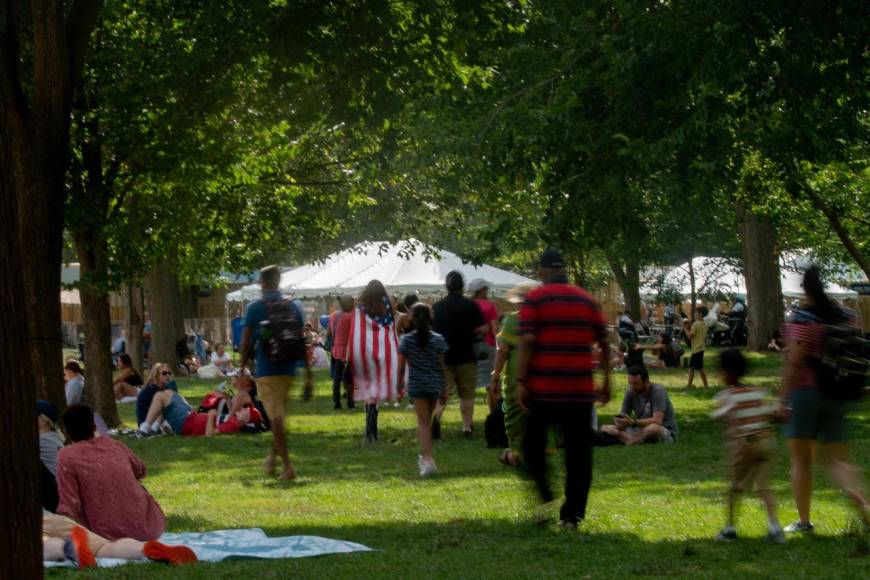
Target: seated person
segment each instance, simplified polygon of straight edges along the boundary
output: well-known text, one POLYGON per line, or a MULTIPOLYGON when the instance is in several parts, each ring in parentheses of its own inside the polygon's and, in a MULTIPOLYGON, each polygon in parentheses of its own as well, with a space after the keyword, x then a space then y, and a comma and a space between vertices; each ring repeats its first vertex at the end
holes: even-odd
POLYGON ((119 538, 112 541, 98 535, 66 517, 43 511, 42 535, 43 539, 43 560, 61 562, 71 560, 80 568, 96 567, 96 558, 110 558, 128 560, 141 560, 147 558, 153 561, 171 564, 184 564, 198 561, 196 555, 190 548, 183 546, 169 546, 156 541, 143 542, 130 538, 119 538))
POLYGON ((166 518, 158 503, 139 482, 147 475, 145 465, 131 450, 121 443, 108 437, 95 437, 94 415, 89 407, 77 405, 69 408, 63 416, 63 427, 68 437, 73 443, 59 451, 57 477, 60 500, 57 513, 71 518, 100 536, 112 540, 128 538, 144 541, 157 539, 166 531, 166 518))
POLYGON ((635 348, 637 343, 633 341, 624 341, 619 343, 617 348, 618 352, 614 354, 610 361, 610 365, 611 369, 617 370, 625 368, 629 368, 636 365, 645 366, 642 351, 635 348))
POLYGON ((636 344, 633 349, 641 351, 647 350, 657 352, 658 356, 658 360, 652 361, 648 366, 652 368, 678 368, 680 365, 680 359, 684 351, 672 338, 669 334, 663 333, 659 335, 656 343, 651 345, 636 344))
POLYGON ((618 317, 618 333, 620 338, 627 341, 635 342, 638 340, 636 328, 635 324, 631 317, 630 311, 626 310, 618 317))
POLYGON ((137 397, 144 382, 141 373, 133 367, 131 357, 125 353, 121 353, 118 358, 118 371, 113 379, 113 389, 115 398, 118 402, 126 397, 137 397))
POLYGON ((177 363, 179 368, 186 370, 188 374, 195 374, 199 367, 199 363, 194 355, 193 350, 195 347, 195 337, 191 335, 182 337, 176 344, 177 363))
POLYGON ((627 445, 632 445, 648 442, 657 442, 670 443, 675 441, 678 433, 674 410, 666 390, 661 385, 650 383, 648 372, 645 367, 633 366, 628 369, 629 388, 625 393, 620 414, 615 417, 613 425, 605 425, 601 430, 627 445))
POLYGON ((58 412, 55 406, 47 401, 39 400, 37 404, 38 416, 37 420, 40 446, 40 457, 41 461, 52 475, 56 477, 58 452, 63 448, 63 442, 56 429, 56 425, 58 420, 58 412))
POLYGON ((82 403, 84 399, 84 380, 82 368, 76 360, 70 360, 64 365, 65 389, 65 393, 67 406, 77 405, 82 403))
POLYGON ((218 344, 216 347, 214 352, 212 352, 210 357, 211 363, 224 373, 228 373, 233 370, 233 366, 230 355, 226 353, 224 345, 218 344))
POLYGON ((768 350, 775 352, 784 352, 786 348, 785 342, 783 340, 779 329, 774 331, 768 344, 768 350))
POLYGON ((172 390, 177 392, 177 387, 173 379, 173 374, 170 366, 164 363, 159 362, 155 362, 152 366, 148 376, 145 382, 145 386, 140 391, 137 397, 136 408, 137 424, 141 425, 145 420, 151 405, 152 400, 155 394, 160 391, 166 389, 172 390))

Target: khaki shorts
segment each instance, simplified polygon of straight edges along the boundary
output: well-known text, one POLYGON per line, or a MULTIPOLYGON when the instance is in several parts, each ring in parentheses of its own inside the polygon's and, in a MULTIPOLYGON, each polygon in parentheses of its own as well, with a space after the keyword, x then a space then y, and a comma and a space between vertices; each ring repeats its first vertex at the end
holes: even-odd
POLYGON ((774 449, 774 440, 772 436, 766 435, 761 435, 753 439, 749 438, 735 439, 729 443, 728 450, 730 473, 730 491, 734 492, 753 491, 767 491, 769 487, 769 478, 770 464, 774 449))
POLYGON ((457 395, 462 400, 466 400, 473 399, 475 395, 477 376, 477 362, 472 362, 459 365, 446 365, 447 392, 449 396, 457 395))
POLYGON ((293 376, 279 375, 277 376, 266 376, 256 378, 258 397, 260 398, 271 421, 279 420, 286 416, 287 403, 290 391, 293 385, 293 376))
POLYGON ((86 530, 88 546, 96 556, 103 546, 111 542, 110 541, 88 530, 71 519, 60 515, 48 513, 43 514, 42 532, 43 538, 59 538, 65 540, 70 539, 72 531, 75 527, 82 527, 86 530))

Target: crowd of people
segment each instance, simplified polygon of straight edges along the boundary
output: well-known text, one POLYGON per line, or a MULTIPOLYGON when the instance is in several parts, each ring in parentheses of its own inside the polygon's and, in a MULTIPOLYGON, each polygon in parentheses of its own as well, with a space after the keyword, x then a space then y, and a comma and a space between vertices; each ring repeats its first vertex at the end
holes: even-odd
MULTIPOLYGON (((325 321, 325 345, 331 353, 332 399, 335 410, 365 406, 364 441, 378 442, 378 415, 382 405, 409 397, 415 413, 420 451, 416 465, 421 478, 438 473, 432 443, 441 437, 442 416, 450 399, 458 399, 463 437, 474 437, 474 404, 478 386, 485 385, 491 416, 500 417, 504 446, 498 460, 509 467, 520 467, 534 482, 543 506, 555 501, 546 461, 554 446, 564 451, 566 479, 558 525, 573 530, 585 519, 593 472, 593 447, 603 445, 675 444, 681 432, 667 388, 651 380, 649 368, 677 368, 683 353, 678 340, 663 332, 655 344, 631 344, 630 315, 620 316, 621 355, 611 354, 606 318, 593 296, 567 280, 565 261, 559 252, 547 249, 540 261, 540 285, 520 285, 508 293, 507 300, 521 306, 500 318, 483 279, 467 284, 457 270, 446 275, 446 295, 430 306, 413 294, 396 304, 380 281, 372 280, 357 298, 340 296, 337 309, 325 321), (625 364, 627 387, 613 422, 599 427, 595 406, 611 400, 612 365, 625 364), (656 352, 658 360, 646 365, 643 351, 656 352), (602 380, 596 387, 593 377, 597 370, 602 380)), ((767 511, 769 540, 782 543, 786 532, 812 533, 810 506, 813 462, 817 451, 832 478, 853 505, 863 524, 870 529, 870 511, 857 468, 848 461, 845 424, 849 404, 831 393, 819 366, 827 326, 855 326, 855 317, 826 298, 817 269, 812 268, 805 274, 806 307, 783 328, 783 346, 788 352, 779 403, 772 403, 769 393, 746 382, 748 360, 734 347, 719 353, 718 362, 723 389, 717 393, 711 416, 724 422, 729 466, 726 525, 716 539, 736 540, 735 507, 741 493, 755 490, 767 511), (769 466, 775 454, 774 424, 784 423, 792 467, 792 486, 800 521, 782 528, 769 487, 769 466)), ((120 553, 173 562, 191 561, 189 550, 154 543, 166 526, 164 513, 140 483, 146 468, 126 446, 108 437, 94 437, 95 419, 90 409, 81 405, 81 367, 72 360, 65 368, 69 406, 62 422, 70 445, 65 447, 56 430, 57 413, 48 403, 40 402, 38 421, 44 480, 57 482, 43 491, 46 513, 45 557, 69 557, 81 563, 96 555, 120 553), (111 510, 97 509, 98 501, 123 493, 126 499, 111 510), (97 462, 105 467, 97 474, 87 468, 97 462)), ((285 423, 288 400, 297 372, 305 371, 305 396, 312 394, 309 346, 301 305, 278 291, 279 269, 272 267, 261 271, 262 298, 250 304, 245 316, 241 360, 232 391, 222 388, 208 395, 197 410, 176 390, 171 365, 155 362, 144 381, 125 354, 119 356, 119 372, 114 385, 116 397, 136 397, 139 432, 149 435, 166 431, 184 436, 205 436, 271 428, 272 442, 263 466, 271 475, 281 461, 280 480, 298 477, 289 457, 285 423), (253 376, 246 372, 253 360, 253 376)), ((682 327, 689 351, 688 387, 697 372, 705 388, 706 307, 700 306, 682 327)), ((212 361, 229 369, 222 352, 212 361)))

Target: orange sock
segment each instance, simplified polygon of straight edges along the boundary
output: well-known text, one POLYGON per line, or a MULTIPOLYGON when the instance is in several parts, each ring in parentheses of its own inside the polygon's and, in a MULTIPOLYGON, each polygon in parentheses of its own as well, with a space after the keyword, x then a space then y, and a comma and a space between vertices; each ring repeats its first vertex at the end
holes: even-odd
POLYGON ((146 557, 154 561, 167 563, 173 565, 192 563, 198 561, 195 553, 189 548, 185 546, 169 546, 156 541, 149 541, 144 544, 143 552, 146 557))
POLYGON ((87 568, 96 566, 96 559, 93 553, 87 543, 87 532, 82 526, 73 527, 71 534, 71 539, 76 553, 77 561, 79 568, 87 568))

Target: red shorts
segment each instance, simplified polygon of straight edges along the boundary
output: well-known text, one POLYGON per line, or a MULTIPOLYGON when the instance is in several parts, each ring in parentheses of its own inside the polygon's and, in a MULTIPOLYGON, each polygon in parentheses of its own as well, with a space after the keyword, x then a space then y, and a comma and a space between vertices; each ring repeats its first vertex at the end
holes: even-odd
POLYGON ((181 435, 184 436, 203 436, 205 435, 209 417, 207 413, 191 413, 186 419, 183 425, 181 435))

